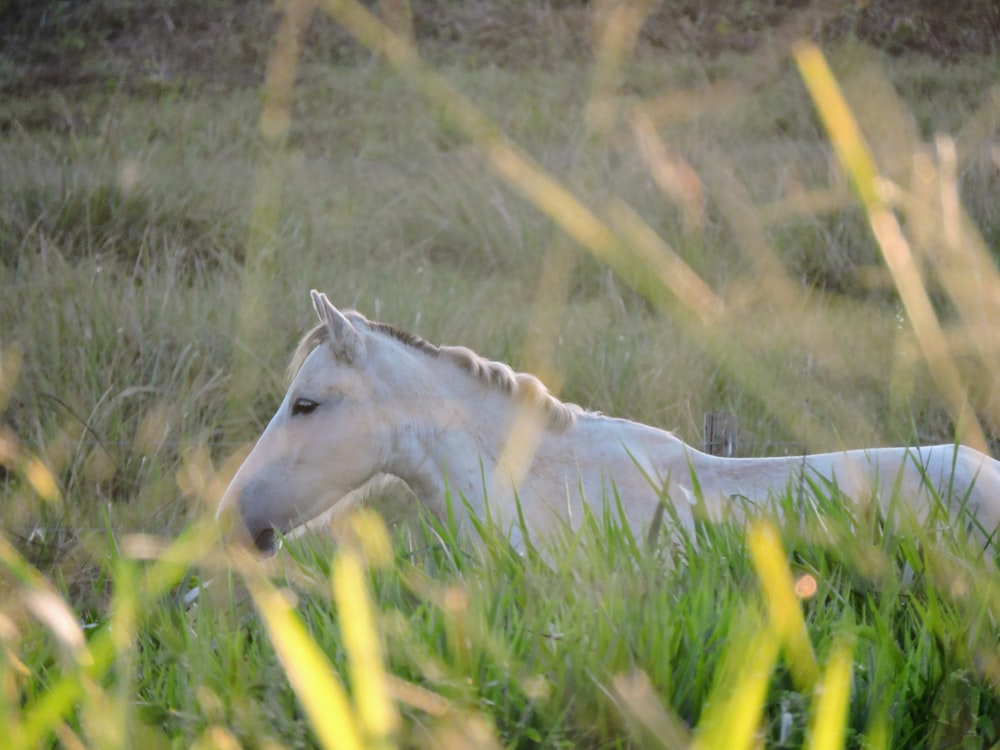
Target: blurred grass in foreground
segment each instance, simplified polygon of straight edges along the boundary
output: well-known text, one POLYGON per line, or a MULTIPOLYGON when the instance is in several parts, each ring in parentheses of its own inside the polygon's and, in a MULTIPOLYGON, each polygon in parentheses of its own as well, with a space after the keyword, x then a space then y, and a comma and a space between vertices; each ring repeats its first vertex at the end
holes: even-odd
MULTIPOLYGON (((995 641, 998 586, 977 564, 959 565, 962 546, 934 541, 932 528, 904 537, 851 516, 841 498, 818 498, 824 504, 825 534, 805 522, 805 533, 784 530, 784 552, 775 528, 760 524, 749 531, 749 548, 739 528, 704 526, 678 543, 645 550, 626 531, 594 521, 549 559, 518 556, 501 539, 488 535, 478 548, 464 546, 447 527, 425 517, 409 534, 396 534, 397 554, 388 566, 383 555, 357 545, 358 531, 343 531, 337 552, 323 538, 294 543, 266 569, 252 559, 224 561, 211 551, 212 528, 194 529, 171 546, 148 537, 123 538, 123 556, 107 561, 109 583, 115 592, 109 618, 84 632, 60 597, 35 573, 16 582, 18 596, 5 599, 3 641, 5 747, 35 747, 47 736, 89 747, 169 746, 171 738, 200 746, 382 747, 623 744, 630 735, 643 747, 938 747, 955 737, 987 738, 999 730, 995 641), (777 622, 781 607, 799 613, 791 631, 777 622), (204 586, 196 602, 186 606, 182 596, 194 585, 204 586), (205 571, 204 578, 184 578, 187 562, 205 571), (255 609, 232 576, 246 578, 255 609), (365 572, 363 559, 383 561, 365 572)), ((381 522, 365 515, 347 523, 360 530, 361 538, 382 537, 381 522)), ((4 556, 5 569, 28 570, 16 557, 4 556)))
MULTIPOLYGON (((720 141, 767 125, 802 137, 819 133, 803 106, 768 89, 806 18, 792 15, 768 49, 726 72, 733 78, 659 90, 657 64, 628 66, 647 4, 604 4, 595 61, 574 127, 548 120, 527 94, 513 107, 459 93, 460 70, 434 71, 418 54, 399 19, 385 27, 359 4, 329 0, 320 5, 389 63, 353 77, 337 69, 300 70, 309 2, 288 2, 272 59, 258 141, 225 131, 258 106, 235 95, 229 111, 164 107, 180 131, 204 117, 205 138, 178 154, 108 117, 106 137, 75 140, 69 153, 93 163, 94 174, 68 170, 48 153, 49 133, 6 146, 32 176, 11 180, 3 218, 5 313, 19 319, 1 338, 0 392, 16 427, 0 433, 5 479, 0 586, 0 746, 403 747, 413 746, 992 747, 1000 740, 997 575, 992 559, 970 558, 959 529, 895 530, 820 492, 825 523, 698 528, 692 537, 646 549, 624 530, 595 522, 547 559, 517 555, 487 531, 474 549, 433 518, 397 529, 388 556, 381 522, 362 515, 341 529, 338 550, 314 536, 294 543, 272 564, 223 557, 206 518, 248 439, 277 402, 284 357, 307 317, 303 289, 323 285, 368 312, 544 371, 576 400, 648 421, 673 420, 691 443, 703 408, 730 408, 754 425, 746 451, 817 449, 958 434, 975 445, 995 444, 999 419, 996 258, 962 209, 959 168, 974 161, 1000 97, 986 97, 954 139, 937 134, 933 150, 865 52, 848 55, 844 98, 818 49, 801 43, 792 52, 843 168, 821 158, 774 171, 797 139, 735 158, 720 141), (385 91, 408 133, 346 110, 343 151, 320 145, 338 134, 296 114, 322 96, 330 80, 355 107, 385 91), (509 308, 545 308, 552 320, 522 319, 509 308), (251 170, 239 148, 260 145, 251 170), (578 258, 556 229, 591 254, 578 258), (209 168, 198 165, 203 151, 222 157, 209 168), (141 532, 179 531, 176 542, 141 532), (396 88, 398 73, 421 97, 396 88), (148 174, 169 175, 159 193, 148 174), (383 140, 359 136, 371 124, 383 140), (776 108, 778 125, 758 113, 776 108)), ((529 73, 491 82, 488 71, 470 81, 492 92, 536 86, 529 73)))

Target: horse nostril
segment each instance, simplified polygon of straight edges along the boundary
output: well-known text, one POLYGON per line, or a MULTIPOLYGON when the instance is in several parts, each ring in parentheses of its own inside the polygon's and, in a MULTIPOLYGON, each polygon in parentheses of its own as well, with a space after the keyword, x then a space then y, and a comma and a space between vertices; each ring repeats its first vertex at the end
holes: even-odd
POLYGON ((257 534, 254 539, 254 544, 259 551, 268 554, 273 554, 277 551, 275 535, 275 530, 271 527, 266 527, 257 534))

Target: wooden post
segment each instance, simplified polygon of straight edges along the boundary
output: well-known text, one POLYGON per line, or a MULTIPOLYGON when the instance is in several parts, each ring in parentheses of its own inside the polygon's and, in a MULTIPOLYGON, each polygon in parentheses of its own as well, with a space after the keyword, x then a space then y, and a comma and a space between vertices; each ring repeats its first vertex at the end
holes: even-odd
POLYGON ((735 455, 736 451, 738 430, 736 415, 729 413, 721 412, 719 413, 706 413, 704 417, 704 426, 703 449, 705 453, 718 456, 731 457, 735 455))

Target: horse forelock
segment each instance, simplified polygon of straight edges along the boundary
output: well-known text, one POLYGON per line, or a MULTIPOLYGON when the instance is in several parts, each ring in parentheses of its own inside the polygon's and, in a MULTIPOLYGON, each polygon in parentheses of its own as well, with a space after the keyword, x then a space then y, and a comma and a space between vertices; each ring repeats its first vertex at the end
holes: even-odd
MULTIPOLYGON (((560 431, 570 427, 581 408, 575 405, 564 403, 551 394, 538 378, 528 373, 517 373, 507 364, 487 359, 462 346, 438 346, 417 335, 392 324, 368 320, 362 315, 354 311, 349 311, 344 314, 354 323, 360 323, 371 331, 385 335, 433 358, 449 361, 482 383, 541 409, 548 416, 550 428, 560 431)), ((314 348, 329 341, 329 330, 325 323, 318 323, 301 338, 292 355, 286 374, 286 383, 290 384, 314 348)))
POLYGON ((286 387, 290 385, 313 349, 329 340, 329 331, 325 323, 318 323, 301 338, 294 351, 286 371, 286 387))

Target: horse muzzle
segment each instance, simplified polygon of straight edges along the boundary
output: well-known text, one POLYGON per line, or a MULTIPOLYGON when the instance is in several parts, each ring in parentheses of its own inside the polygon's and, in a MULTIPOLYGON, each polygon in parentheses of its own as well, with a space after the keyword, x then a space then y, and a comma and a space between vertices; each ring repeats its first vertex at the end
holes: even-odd
POLYGON ((220 503, 216 516, 216 521, 226 542, 252 549, 263 556, 275 555, 281 546, 279 535, 272 522, 249 510, 248 505, 254 505, 246 502, 246 491, 236 490, 231 486, 226 492, 220 503))

